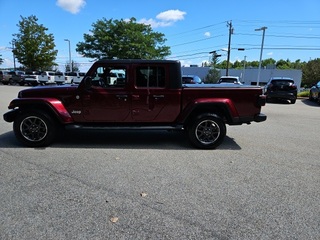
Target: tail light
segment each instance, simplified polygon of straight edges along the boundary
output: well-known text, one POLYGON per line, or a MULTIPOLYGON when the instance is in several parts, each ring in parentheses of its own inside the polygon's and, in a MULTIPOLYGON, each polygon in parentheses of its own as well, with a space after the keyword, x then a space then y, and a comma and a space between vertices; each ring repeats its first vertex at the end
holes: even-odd
POLYGON ((258 102, 258 106, 265 106, 266 104, 266 95, 259 95, 258 102))
POLYGON ((297 86, 294 84, 290 86, 291 88, 295 90, 296 88, 297 90, 297 86))

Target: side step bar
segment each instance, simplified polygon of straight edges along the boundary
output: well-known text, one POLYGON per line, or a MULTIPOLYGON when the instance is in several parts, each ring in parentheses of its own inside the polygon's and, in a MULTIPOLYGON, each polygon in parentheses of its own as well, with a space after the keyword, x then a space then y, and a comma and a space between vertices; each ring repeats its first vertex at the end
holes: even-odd
POLYGON ((65 128, 67 130, 184 130, 184 129, 183 125, 167 126, 139 126, 135 125, 131 126, 123 126, 115 125, 117 126, 107 125, 86 125, 72 124, 68 124, 70 125, 66 125, 65 128))

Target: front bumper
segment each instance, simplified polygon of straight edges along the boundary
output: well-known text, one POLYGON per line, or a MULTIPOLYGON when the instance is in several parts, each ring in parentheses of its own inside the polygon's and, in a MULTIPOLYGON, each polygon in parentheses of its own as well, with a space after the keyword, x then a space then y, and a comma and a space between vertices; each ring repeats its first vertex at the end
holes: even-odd
POLYGON ((7 122, 13 122, 17 115, 19 111, 19 109, 14 109, 8 112, 3 115, 3 119, 7 122))

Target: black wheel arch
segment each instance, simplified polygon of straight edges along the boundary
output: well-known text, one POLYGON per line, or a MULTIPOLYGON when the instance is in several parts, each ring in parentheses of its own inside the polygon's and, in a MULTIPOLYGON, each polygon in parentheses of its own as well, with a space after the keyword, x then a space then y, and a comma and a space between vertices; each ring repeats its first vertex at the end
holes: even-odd
POLYGON ((18 106, 18 111, 16 111, 14 118, 16 118, 18 114, 20 114, 24 112, 33 111, 43 112, 44 113, 51 117, 52 119, 58 123, 62 124, 63 123, 62 120, 57 113, 54 108, 47 104, 43 103, 36 103, 34 104, 23 104, 18 106))
POLYGON ((187 114, 183 123, 185 127, 189 126, 191 121, 193 121, 197 116, 205 114, 209 114, 222 119, 224 122, 228 123, 232 122, 232 119, 231 114, 227 106, 221 103, 217 103, 213 104, 209 104, 203 104, 196 106, 187 114))

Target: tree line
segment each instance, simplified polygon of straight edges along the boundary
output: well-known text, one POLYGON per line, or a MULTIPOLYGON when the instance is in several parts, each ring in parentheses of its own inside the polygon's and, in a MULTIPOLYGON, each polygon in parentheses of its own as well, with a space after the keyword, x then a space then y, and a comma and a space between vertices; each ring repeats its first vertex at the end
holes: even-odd
MULTIPOLYGON (((150 25, 137 23, 135 17, 128 20, 116 20, 103 18, 93 23, 89 33, 83 34, 84 40, 76 44, 76 51, 85 57, 97 60, 103 58, 114 59, 112 58, 125 59, 164 59, 171 54, 170 47, 165 45, 166 39, 164 34, 153 31, 150 25)), ((19 31, 13 34, 12 43, 14 47, 12 51, 15 57, 25 70, 53 70, 58 65, 55 61, 58 53, 54 40, 53 34, 47 33, 48 29, 43 25, 38 23, 38 18, 33 15, 26 17, 21 16, 21 20, 17 24, 19 31)), ((269 65, 275 65, 277 69, 302 69, 302 86, 309 86, 320 80, 320 58, 304 62, 297 60, 292 63, 289 59, 276 61, 270 57, 262 61, 262 67, 266 67, 269 65)), ((244 67, 249 68, 251 67, 256 68, 260 65, 258 61, 236 61, 233 63, 225 61, 220 62, 218 57, 213 54, 212 61, 206 65, 212 67, 211 73, 214 73, 215 68, 223 69, 230 68, 239 69, 244 67)), ((74 71, 78 69, 78 64, 72 61, 71 67, 66 63, 66 71, 74 71)), ((0 56, 0 64, 4 61, 0 56)))

